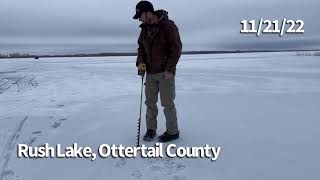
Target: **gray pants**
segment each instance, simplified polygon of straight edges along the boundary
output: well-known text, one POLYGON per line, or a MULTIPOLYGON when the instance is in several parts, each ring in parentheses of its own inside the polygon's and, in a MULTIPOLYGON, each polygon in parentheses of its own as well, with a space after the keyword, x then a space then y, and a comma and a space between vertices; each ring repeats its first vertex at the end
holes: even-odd
POLYGON ((158 107, 157 109, 158 94, 160 91, 160 96, 161 104, 164 108, 163 112, 164 112, 166 119, 166 129, 169 134, 175 134, 179 132, 178 128, 177 115, 175 106, 174 102, 175 96, 175 77, 168 80, 164 80, 164 73, 159 73, 155 74, 147 74, 146 76, 145 91, 146 99, 145 103, 147 107, 146 114, 146 123, 147 129, 152 129, 157 130, 157 123, 158 107))

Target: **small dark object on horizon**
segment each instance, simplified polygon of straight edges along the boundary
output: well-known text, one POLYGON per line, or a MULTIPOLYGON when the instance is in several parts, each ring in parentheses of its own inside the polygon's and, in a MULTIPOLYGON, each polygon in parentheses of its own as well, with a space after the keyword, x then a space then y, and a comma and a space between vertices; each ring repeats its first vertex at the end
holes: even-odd
POLYGON ((39 57, 37 56, 35 56, 34 59, 39 59, 39 57))

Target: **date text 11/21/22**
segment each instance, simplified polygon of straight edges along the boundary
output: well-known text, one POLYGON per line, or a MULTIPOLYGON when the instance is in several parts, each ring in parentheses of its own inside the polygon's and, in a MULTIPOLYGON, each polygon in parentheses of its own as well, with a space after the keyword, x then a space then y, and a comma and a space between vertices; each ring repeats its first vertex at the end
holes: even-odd
POLYGON ((279 36, 283 36, 284 33, 299 34, 305 33, 304 32, 303 26, 304 28, 304 21, 302 20, 295 20, 297 21, 284 19, 280 22, 279 24, 279 20, 272 20, 274 21, 260 19, 258 23, 259 23, 257 28, 256 25, 256 20, 252 20, 248 21, 249 20, 244 20, 240 21, 241 27, 240 33, 253 33, 257 35, 255 36, 259 36, 261 32, 264 33, 279 34, 279 36), (289 27, 285 27, 288 23, 289 27), (261 26, 264 24, 266 26, 261 26), (281 23, 281 27, 280 24, 280 23, 281 23))

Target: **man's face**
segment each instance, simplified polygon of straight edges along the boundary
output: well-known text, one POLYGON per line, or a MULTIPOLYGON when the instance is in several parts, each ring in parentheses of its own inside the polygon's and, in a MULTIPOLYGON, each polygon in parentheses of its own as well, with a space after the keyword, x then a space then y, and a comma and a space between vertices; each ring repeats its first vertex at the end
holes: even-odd
POLYGON ((150 13, 148 12, 143 12, 140 17, 139 20, 140 21, 145 24, 150 24, 150 13))

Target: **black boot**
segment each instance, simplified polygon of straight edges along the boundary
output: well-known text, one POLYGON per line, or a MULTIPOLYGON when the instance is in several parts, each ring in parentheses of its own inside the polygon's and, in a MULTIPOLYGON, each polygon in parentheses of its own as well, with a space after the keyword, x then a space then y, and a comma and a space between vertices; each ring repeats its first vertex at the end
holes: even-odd
POLYGON ((168 142, 179 138, 179 133, 173 134, 168 134, 166 131, 165 133, 158 137, 159 142, 168 142))
POLYGON ((156 131, 152 129, 148 129, 146 133, 143 138, 144 141, 152 141, 156 135, 156 131))

